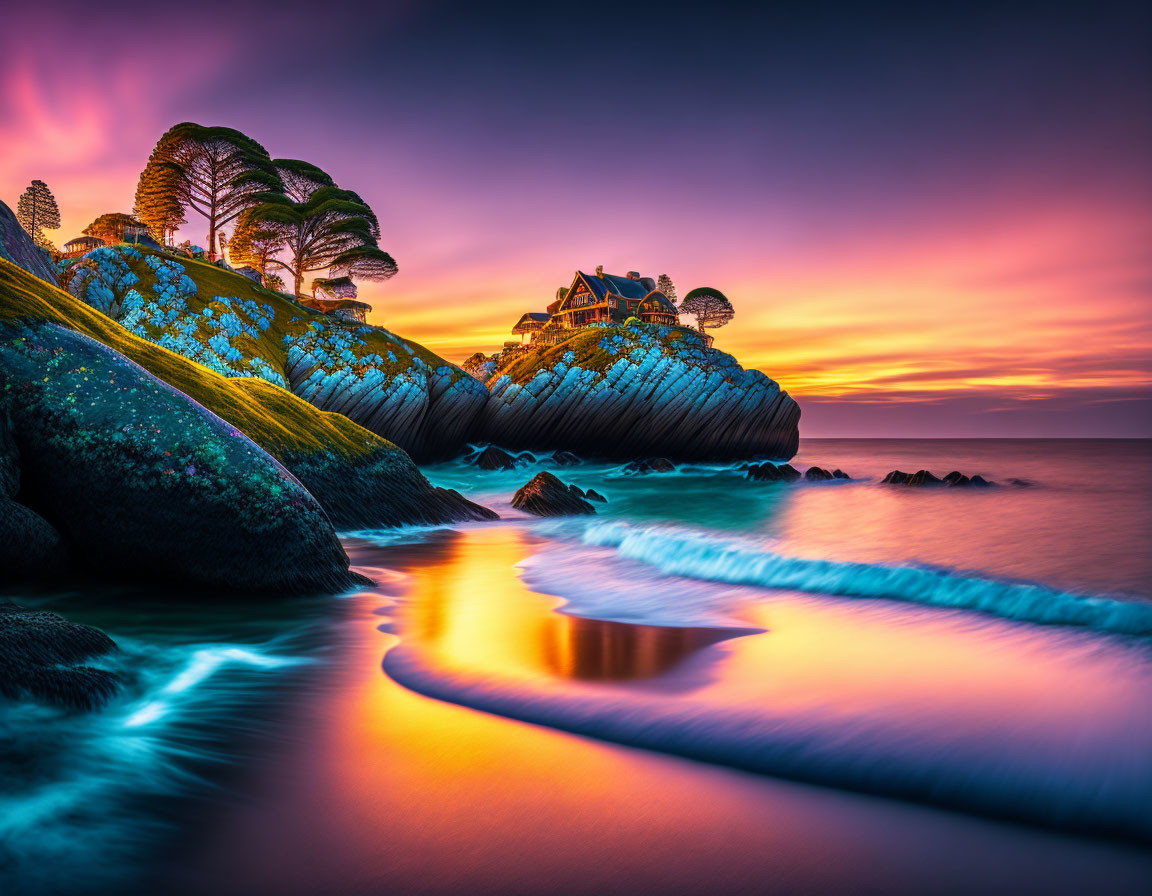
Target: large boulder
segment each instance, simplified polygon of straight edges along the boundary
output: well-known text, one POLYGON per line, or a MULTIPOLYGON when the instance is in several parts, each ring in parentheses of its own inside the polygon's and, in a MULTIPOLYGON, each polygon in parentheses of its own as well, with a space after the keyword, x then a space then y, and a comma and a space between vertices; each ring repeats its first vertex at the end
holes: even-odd
POLYGON ((539 516, 587 515, 596 513, 595 509, 590 503, 567 486, 550 472, 541 472, 515 493, 511 506, 539 516))
POLYGON ((496 471, 514 469, 517 465, 517 458, 497 446, 489 445, 475 456, 472 463, 480 469, 487 471, 496 471))
POLYGON ((0 698, 11 700, 30 698, 75 709, 91 709, 103 704, 119 687, 119 678, 111 671, 80 665, 85 661, 114 651, 116 646, 112 639, 98 629, 70 622, 53 613, 26 609, 8 600, 0 599, 0 698))
POLYGON ((6 414, 19 455, 20 502, 58 528, 78 567, 118 574, 153 575, 228 589, 290 591, 342 589, 357 581, 325 511, 291 473, 237 429, 107 346, 55 324, 0 322, 0 414, 6 414))
POLYGON ((63 324, 110 346, 235 426, 288 468, 323 506, 334 526, 352 528, 380 527, 491 518, 492 513, 451 491, 433 487, 402 449, 338 414, 325 413, 277 384, 274 355, 264 347, 274 324, 258 310, 279 321, 289 314, 273 304, 301 310, 286 300, 226 271, 187 262, 198 278, 216 277, 215 289, 229 288, 240 296, 221 296, 201 306, 200 322, 186 322, 199 337, 194 339, 178 328, 174 333, 159 326, 163 306, 164 322, 177 319, 181 301, 190 301, 198 286, 179 264, 159 255, 145 255, 128 246, 90 254, 70 273, 70 289, 83 295, 82 300, 42 282, 0 259, 0 320, 43 320, 63 324), (114 304, 138 287, 154 297, 141 307, 139 297, 128 300, 129 312, 114 304), (225 336, 241 328, 232 345, 225 336), (119 323, 107 315, 126 314, 119 323), (208 333, 214 333, 207 342, 198 341, 208 333))
POLYGON ((625 326, 583 328, 557 345, 522 353, 489 382, 491 396, 482 413, 482 432, 488 440, 513 448, 560 448, 620 460, 659 454, 677 460, 740 458, 759 455, 787 459, 797 452, 800 410, 795 401, 759 370, 743 370, 731 356, 707 346, 698 333, 678 327, 663 327, 635 322, 625 326))
POLYGON ((53 285, 57 283, 56 270, 47 251, 36 246, 31 237, 22 227, 9 207, 0 201, 0 257, 15 264, 31 274, 53 285))

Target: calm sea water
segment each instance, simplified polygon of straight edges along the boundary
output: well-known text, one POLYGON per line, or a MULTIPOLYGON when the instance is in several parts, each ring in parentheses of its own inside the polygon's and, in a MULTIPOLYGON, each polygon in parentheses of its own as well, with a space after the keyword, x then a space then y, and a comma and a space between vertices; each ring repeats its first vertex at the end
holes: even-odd
POLYGON ((142 590, 24 597, 105 627, 125 648, 116 662, 130 679, 125 695, 101 714, 77 717, 21 706, 0 717, 8 761, 0 768, 0 880, 31 891, 406 892, 1148 892, 1152 877, 1152 443, 1137 442, 805 440, 795 464, 844 468, 853 482, 754 484, 728 465, 685 466, 673 474, 628 478, 616 465, 587 464, 554 472, 609 496, 596 518, 533 520, 510 510, 511 493, 546 464, 490 474, 454 462, 427 469, 430 479, 494 506, 507 518, 498 524, 347 534, 349 554, 379 586, 346 596, 241 603, 142 590), (1029 479, 1031 487, 917 491, 878 484, 895 468, 1029 479))

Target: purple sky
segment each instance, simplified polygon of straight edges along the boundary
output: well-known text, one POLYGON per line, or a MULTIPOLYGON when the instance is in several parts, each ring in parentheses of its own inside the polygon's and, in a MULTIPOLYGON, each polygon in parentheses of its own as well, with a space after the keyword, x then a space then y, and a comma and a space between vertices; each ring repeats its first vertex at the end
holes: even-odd
MULTIPOLYGON (((180 119, 238 127, 279 156, 311 160, 373 204, 401 273, 362 291, 376 307, 372 318, 458 362, 476 350, 495 350, 522 311, 541 309, 576 268, 670 274, 682 293, 699 284, 720 288, 735 302, 737 317, 717 335, 717 345, 780 381, 803 405, 802 435, 1152 435, 1152 19, 1145 4, 1014 5, 1011 12, 969 3, 950 12, 916 6, 813 4, 782 13, 720 4, 599 9, 594 4, 475 8, 420 3, 125 6, 113 2, 10 11, 0 45, 0 198, 11 204, 32 177, 48 180, 60 201, 65 227, 50 236, 62 244, 102 211, 130 210, 136 179, 158 134, 180 119)), ((204 223, 192 219, 184 236, 203 242, 204 223)))

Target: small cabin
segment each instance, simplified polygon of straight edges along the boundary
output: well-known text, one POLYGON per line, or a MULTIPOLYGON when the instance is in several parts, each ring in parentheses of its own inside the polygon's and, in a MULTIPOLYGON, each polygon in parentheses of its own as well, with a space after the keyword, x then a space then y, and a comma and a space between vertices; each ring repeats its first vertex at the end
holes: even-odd
POLYGON ((75 258, 86 254, 95 249, 107 244, 102 238, 84 235, 66 242, 63 248, 63 257, 68 258, 75 258))
POLYGON ((674 325, 678 322, 678 312, 670 300, 656 288, 655 281, 632 270, 624 276, 605 274, 602 267, 598 267, 594 276, 577 270, 572 284, 558 302, 557 309, 552 316, 553 322, 561 328, 569 329, 601 322, 623 322, 630 317, 636 317, 647 323, 674 325))
POLYGON ((528 312, 523 315, 512 329, 511 333, 521 336, 521 342, 523 342, 526 335, 529 342, 533 341, 537 333, 547 325, 551 318, 551 314, 542 312, 528 312))
POLYGON ((371 305, 357 300, 357 289, 353 280, 347 276, 329 278, 319 278, 312 281, 313 297, 300 297, 298 301, 306 307, 344 320, 365 323, 367 314, 371 309, 371 305))

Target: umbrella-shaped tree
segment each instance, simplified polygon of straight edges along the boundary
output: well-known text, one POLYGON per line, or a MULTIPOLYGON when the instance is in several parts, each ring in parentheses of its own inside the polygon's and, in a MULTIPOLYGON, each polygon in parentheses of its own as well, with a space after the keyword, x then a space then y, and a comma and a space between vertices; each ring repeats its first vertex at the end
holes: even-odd
POLYGON ((294 200, 286 194, 274 197, 252 209, 248 225, 277 236, 283 244, 283 259, 277 258, 269 262, 282 266, 293 276, 295 292, 299 296, 306 273, 328 268, 333 275, 345 274, 357 279, 384 280, 396 274, 397 265, 390 255, 378 247, 379 224, 371 209, 356 193, 329 184, 318 186, 304 200, 294 200))
POLYGON ((700 331, 703 335, 708 327, 716 328, 726 324, 734 317, 734 310, 729 300, 718 290, 708 287, 700 287, 689 292, 679 307, 678 311, 695 317, 700 331))
POLYGON ((223 127, 206 127, 189 121, 174 126, 160 138, 141 177, 137 191, 137 209, 142 219, 152 227, 153 210, 141 207, 141 197, 159 199, 163 196, 170 206, 174 196, 182 212, 192 208, 208 219, 208 252, 210 260, 216 259, 216 234, 220 227, 234 220, 247 209, 282 194, 283 187, 267 151, 257 142, 238 131, 223 127))

